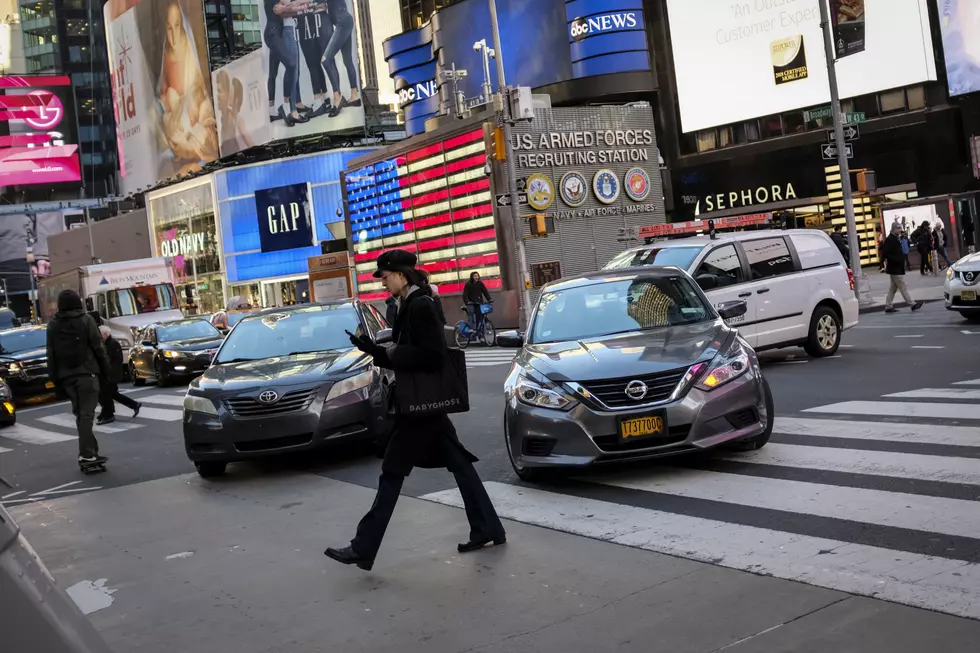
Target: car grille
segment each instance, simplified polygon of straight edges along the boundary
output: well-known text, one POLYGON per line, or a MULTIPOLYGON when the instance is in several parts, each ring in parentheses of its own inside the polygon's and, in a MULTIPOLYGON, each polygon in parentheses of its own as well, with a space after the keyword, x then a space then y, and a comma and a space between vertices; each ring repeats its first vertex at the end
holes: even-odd
POLYGON ((667 437, 657 437, 631 441, 621 442, 618 435, 606 435, 594 437, 593 440, 599 449, 605 453, 619 453, 672 445, 684 442, 690 434, 691 425, 670 426, 667 437))
POLYGON ((582 382, 581 384, 586 390, 597 398, 606 406, 612 408, 625 408, 648 404, 668 399, 687 372, 688 368, 686 367, 657 374, 596 381, 582 382), (643 399, 637 400, 628 397, 625 392, 627 385, 634 381, 641 381, 648 387, 647 395, 643 399))
POLYGON ((252 418, 282 415, 303 411, 307 409, 316 397, 317 388, 287 392, 277 402, 270 404, 262 403, 251 397, 238 397, 225 399, 223 403, 232 416, 238 418, 252 418))
POLYGON ((237 450, 244 453, 249 452, 266 451, 301 446, 306 445, 312 442, 313 433, 306 433, 304 434, 275 438, 238 442, 234 445, 237 450))
POLYGON ((759 421, 759 415, 755 408, 747 408, 737 412, 729 413, 726 417, 727 421, 731 424, 733 428, 738 429, 747 428, 755 424, 759 421))
POLYGON ((46 360, 39 361, 31 361, 23 363, 22 366, 25 374, 29 377, 33 378, 46 376, 48 373, 46 360))

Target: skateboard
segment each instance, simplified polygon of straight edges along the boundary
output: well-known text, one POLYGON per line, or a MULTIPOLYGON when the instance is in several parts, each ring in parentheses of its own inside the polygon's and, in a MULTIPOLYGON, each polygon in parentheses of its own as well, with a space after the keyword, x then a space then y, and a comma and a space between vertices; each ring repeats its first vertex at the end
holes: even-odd
POLYGON ((79 467, 82 473, 87 475, 93 473, 106 472, 106 459, 89 462, 83 462, 79 461, 79 467))

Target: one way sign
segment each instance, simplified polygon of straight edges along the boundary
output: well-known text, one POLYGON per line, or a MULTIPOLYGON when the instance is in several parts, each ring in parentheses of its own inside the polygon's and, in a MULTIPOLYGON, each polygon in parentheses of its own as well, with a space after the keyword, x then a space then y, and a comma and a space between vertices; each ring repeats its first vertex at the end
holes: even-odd
MULTIPOLYGON (((843 127, 845 142, 859 139, 860 135, 859 128, 855 125, 847 125, 843 127)), ((828 131, 828 142, 832 144, 836 142, 836 131, 832 129, 828 131)))
MULTIPOLYGON (((511 205, 510 194, 498 194, 495 196, 496 200, 496 205, 500 207, 507 207, 511 205)), ((526 192, 518 192, 518 200, 520 205, 528 205, 528 197, 526 192)))
MULTIPOLYGON (((821 146, 822 156, 824 160, 835 160, 838 155, 838 149, 836 145, 832 144, 826 144, 821 146)), ((846 151, 846 156, 848 159, 852 159, 854 154, 853 149, 853 143, 845 143, 846 151)))

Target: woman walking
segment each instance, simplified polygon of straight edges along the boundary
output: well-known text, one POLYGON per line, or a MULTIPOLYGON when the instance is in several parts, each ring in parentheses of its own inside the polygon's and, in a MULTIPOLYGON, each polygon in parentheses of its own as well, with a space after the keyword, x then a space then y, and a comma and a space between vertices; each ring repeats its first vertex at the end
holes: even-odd
MULTIPOLYGON (((491 543, 498 545, 506 542, 506 534, 473 463, 477 460, 459 441, 454 427, 447 414, 416 417, 396 413, 394 430, 386 449, 377 494, 372 507, 359 523, 355 536, 349 546, 340 549, 328 548, 324 554, 339 562, 370 570, 373 565, 405 479, 414 467, 433 468, 446 467, 454 476, 462 497, 470 527, 469 540, 456 548, 461 553, 477 550, 491 543)), ((392 250, 379 257, 374 275, 399 302, 392 335, 394 346, 386 349, 364 336, 351 336, 351 341, 357 348, 373 357, 376 365, 399 372, 412 373, 440 373, 448 353, 443 327, 438 317, 425 273, 415 268, 417 256, 402 250, 392 250)))

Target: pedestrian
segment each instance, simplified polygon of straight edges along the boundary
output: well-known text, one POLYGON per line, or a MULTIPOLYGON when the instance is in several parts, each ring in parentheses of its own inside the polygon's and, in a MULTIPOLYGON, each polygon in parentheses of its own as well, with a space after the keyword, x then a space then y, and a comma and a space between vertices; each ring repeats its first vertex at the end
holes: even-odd
POLYGON ((142 404, 119 392, 118 385, 122 377, 123 357, 121 345, 111 335, 109 327, 101 326, 99 330, 105 347, 109 363, 109 369, 107 375, 100 379, 100 413, 97 418, 97 424, 102 425, 114 422, 114 403, 118 402, 132 410, 134 418, 138 416, 142 404))
POLYGON ((910 250, 910 243, 908 235, 905 230, 900 227, 901 230, 900 235, 900 241, 905 261, 905 265, 906 271, 911 271, 912 269, 909 258, 910 250))
POLYGON ((437 315, 442 325, 445 326, 447 322, 439 289, 437 285, 429 283, 432 298, 435 304, 437 315))
POLYGON ((389 326, 393 326, 394 325, 397 313, 397 300, 393 295, 389 295, 385 302, 386 306, 385 315, 386 320, 389 326))
POLYGON ((923 221, 921 225, 912 233, 912 240, 920 257, 920 274, 925 276, 930 269, 929 259, 930 253, 933 249, 933 235, 928 221, 923 221))
MULTIPOLYGON (((358 525, 356 534, 349 546, 339 549, 327 548, 324 555, 344 564, 353 564, 366 571, 372 568, 405 479, 415 467, 432 468, 445 467, 453 474, 461 494, 470 528, 469 540, 458 545, 457 550, 461 553, 477 550, 491 543, 498 545, 507 542, 504 528, 473 464, 477 459, 463 447, 447 414, 417 417, 400 414, 396 410, 394 416, 395 425, 385 452, 377 493, 373 505, 358 525)), ((376 344, 367 338, 351 335, 351 342, 359 349, 372 356, 377 366, 405 373, 439 373, 443 371, 448 350, 425 273, 415 268, 417 256, 401 250, 391 250, 378 257, 375 275, 391 294, 397 297, 399 307, 393 330, 393 345, 390 349, 376 344)))
POLYGON ((917 311, 923 304, 913 300, 908 290, 905 278, 906 266, 905 267, 906 256, 903 252, 899 235, 901 227, 893 224, 891 234, 885 239, 882 249, 884 255, 885 269, 890 278, 890 284, 885 303, 885 313, 896 313, 893 303, 896 292, 900 293, 913 311, 917 311))
POLYGON ((470 321, 470 325, 473 330, 478 333, 482 324, 483 318, 481 307, 483 303, 492 303, 493 300, 488 291, 478 272, 472 272, 463 289, 463 299, 470 321))
POLYGON ((952 264, 947 254, 946 247, 946 239, 944 227, 940 220, 935 226, 933 233, 935 248, 936 253, 944 259, 946 268, 952 264))
POLYGON ((833 230, 830 237, 840 252, 848 266, 850 266, 850 262, 849 249, 845 238, 842 233, 840 225, 834 225, 833 230))
POLYGON ((66 395, 70 401, 78 433, 79 463, 92 463, 105 462, 107 458, 99 455, 98 446, 93 430, 96 407, 99 401, 99 378, 109 375, 109 361, 94 319, 85 312, 79 293, 69 289, 58 294, 57 313, 47 327, 47 362, 50 376, 60 394, 66 395))

